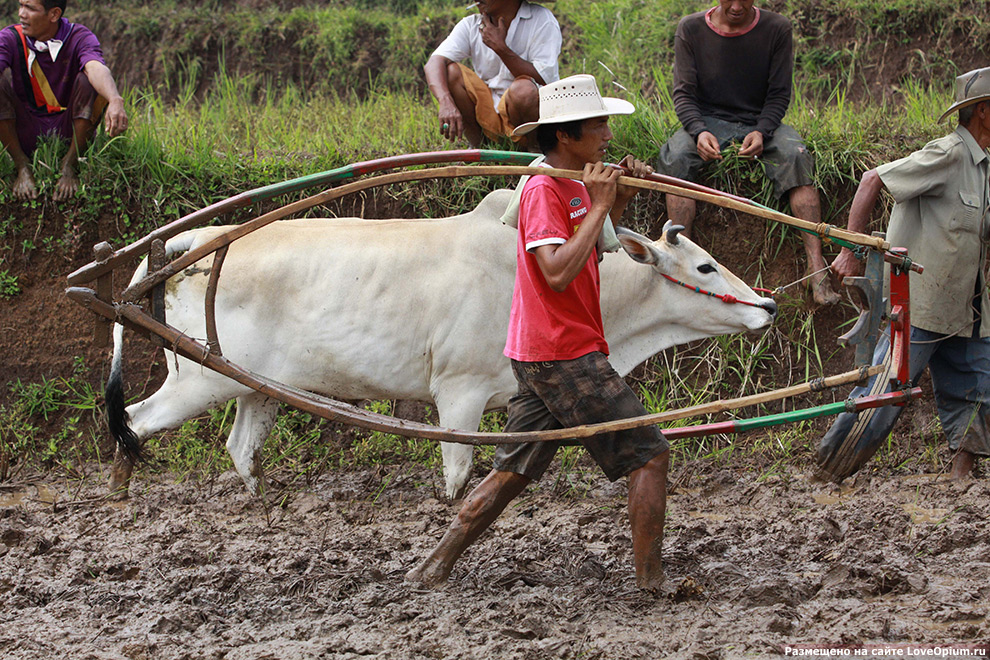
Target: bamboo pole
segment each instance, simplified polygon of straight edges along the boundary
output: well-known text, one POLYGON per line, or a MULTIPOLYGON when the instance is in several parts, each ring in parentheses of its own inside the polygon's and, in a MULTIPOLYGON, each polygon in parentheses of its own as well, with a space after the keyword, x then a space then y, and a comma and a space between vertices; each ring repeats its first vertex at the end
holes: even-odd
MULTIPOLYGON (((248 191, 196 211, 153 231, 146 236, 114 253, 109 259, 93 262, 68 275, 68 285, 73 286, 84 284, 122 263, 140 256, 147 252, 152 239, 166 240, 182 231, 204 224, 224 213, 281 195, 340 181, 381 170, 446 162, 486 162, 505 161, 521 163, 531 161, 536 155, 528 153, 480 150, 456 150, 397 156, 358 163, 248 191)), ((865 243, 855 239, 872 238, 823 223, 810 223, 773 210, 747 199, 667 176, 655 174, 646 179, 623 179, 622 183, 696 199, 790 225, 802 230, 841 242, 873 247, 880 250, 888 250, 890 245, 881 239, 865 243), (657 187, 639 185, 648 180, 657 187)), ((547 168, 526 170, 523 174, 541 173, 562 176, 547 168)), ((473 170, 468 176, 498 173, 473 170)), ((580 174, 572 171, 564 176, 568 178, 580 178, 580 174)), ((432 177, 428 175, 413 180, 432 177)))
MULTIPOLYGON (((226 233, 181 256, 162 269, 148 274, 145 278, 126 289, 120 298, 125 302, 134 302, 144 296, 149 289, 225 245, 275 221, 344 196, 378 186, 437 178, 458 178, 487 175, 519 176, 541 174, 563 178, 581 178, 582 172, 552 168, 515 166, 483 166, 450 166, 419 171, 409 171, 382 175, 339 186, 287 205, 245 223, 233 227, 226 233)), ((664 183, 621 175, 619 183, 643 189, 668 192, 697 199, 817 232, 823 237, 828 236, 879 250, 887 250, 890 246, 884 239, 839 229, 831 225, 810 223, 775 211, 752 206, 732 199, 722 198, 708 193, 680 188, 664 183)))

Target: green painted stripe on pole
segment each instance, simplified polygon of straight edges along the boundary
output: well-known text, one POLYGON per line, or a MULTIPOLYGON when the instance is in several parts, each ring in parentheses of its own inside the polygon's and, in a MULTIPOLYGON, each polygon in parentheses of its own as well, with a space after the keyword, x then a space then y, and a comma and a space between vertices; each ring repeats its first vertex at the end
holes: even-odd
MULTIPOLYGON (((351 164, 338 168, 293 179, 255 189, 247 193, 252 202, 264 201, 276 196, 300 191, 313 186, 329 184, 354 178, 357 174, 355 167, 351 164)), ((526 152, 501 151, 497 150, 478 150, 479 162, 508 162, 514 164, 528 165, 539 155, 526 152)), ((447 162, 463 162, 463 160, 455 158, 447 162)))
POLYGON ((735 421, 736 432, 743 432, 755 429, 795 422, 818 417, 845 412, 846 408, 846 402, 839 402, 810 408, 767 416, 739 420, 735 421))
POLYGON ((522 164, 527 165, 540 155, 539 154, 524 152, 501 151, 495 150, 479 150, 480 162, 510 162, 514 164, 522 164))

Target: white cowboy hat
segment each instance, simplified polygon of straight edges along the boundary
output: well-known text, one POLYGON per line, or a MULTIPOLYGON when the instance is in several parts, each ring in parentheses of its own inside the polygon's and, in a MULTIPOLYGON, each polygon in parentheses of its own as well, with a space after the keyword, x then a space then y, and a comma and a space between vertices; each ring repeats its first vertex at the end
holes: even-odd
POLYGON ((990 99, 990 67, 968 72, 956 78, 956 87, 955 102, 941 116, 938 121, 940 122, 952 113, 962 108, 990 99))
POLYGON ((636 108, 630 103, 621 99, 601 96, 593 75, 582 74, 568 77, 540 87, 540 113, 538 121, 522 124, 514 129, 513 135, 525 135, 541 125, 548 124, 555 124, 586 119, 621 114, 632 114, 636 108))

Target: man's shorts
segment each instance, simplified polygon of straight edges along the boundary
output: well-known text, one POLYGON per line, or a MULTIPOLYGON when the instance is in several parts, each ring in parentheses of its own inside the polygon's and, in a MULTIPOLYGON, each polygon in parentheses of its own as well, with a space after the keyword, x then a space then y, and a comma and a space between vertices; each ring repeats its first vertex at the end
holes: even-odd
MULTIPOLYGON (((600 352, 594 352, 573 360, 546 362, 511 362, 519 388, 508 404, 508 421, 504 431, 509 432, 556 429, 641 416, 648 413, 632 390, 610 365, 605 355, 600 352)), ((585 437, 580 442, 612 482, 630 473, 669 449, 669 444, 655 425, 585 437)), ((512 445, 499 445, 495 453, 494 469, 523 475, 533 480, 539 479, 548 467, 560 443, 556 442, 534 442, 512 445)))
MULTIPOLYGON (((814 158, 797 132, 789 126, 780 124, 772 137, 764 139, 764 150, 759 159, 763 164, 766 175, 773 184, 778 200, 795 187, 814 184, 814 158)), ((658 173, 690 181, 697 181, 702 169, 708 164, 698 155, 696 140, 681 127, 663 146, 655 169, 658 173)), ((746 135, 755 130, 754 126, 724 121, 713 117, 705 117, 706 128, 717 138, 720 149, 724 149, 732 142, 742 143, 746 135)))
POLYGON ((72 88, 67 110, 59 113, 47 114, 37 114, 25 106, 17 96, 14 90, 11 70, 7 68, 0 76, 0 120, 15 120, 19 142, 26 155, 30 155, 35 149, 39 138, 48 134, 53 134, 67 140, 73 137, 73 121, 77 119, 87 119, 97 124, 107 104, 106 99, 98 95, 85 73, 80 72, 76 77, 72 88))
POLYGON ((475 114, 476 120, 486 136, 490 139, 496 140, 502 137, 508 137, 514 142, 518 142, 524 139, 524 136, 513 136, 512 132, 516 126, 511 125, 508 119, 505 106, 506 94, 501 95, 497 111, 494 104, 491 90, 475 71, 462 64, 458 64, 466 90, 475 107, 475 114))

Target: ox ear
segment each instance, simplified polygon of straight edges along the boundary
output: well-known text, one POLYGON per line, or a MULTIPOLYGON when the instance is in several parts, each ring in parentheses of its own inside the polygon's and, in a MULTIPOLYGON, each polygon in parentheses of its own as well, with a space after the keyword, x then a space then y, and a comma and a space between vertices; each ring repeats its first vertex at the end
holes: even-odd
POLYGON ((648 238, 626 228, 617 225, 615 229, 617 237, 624 251, 634 260, 641 263, 653 266, 657 266, 666 261, 664 256, 648 238))

